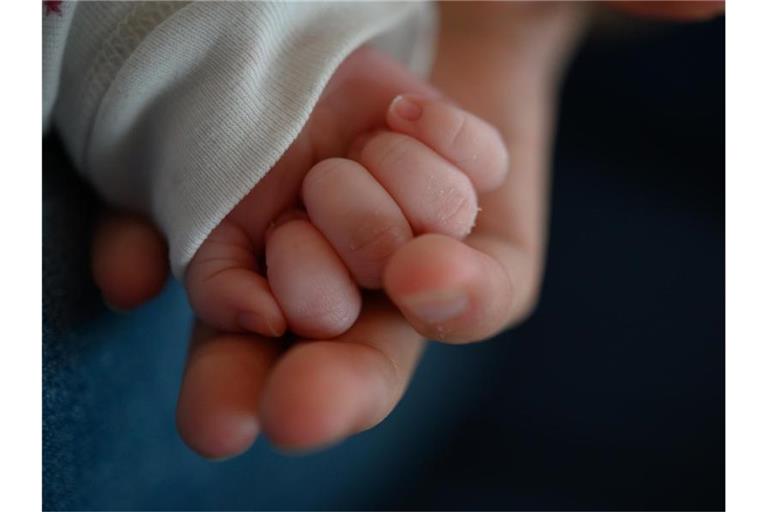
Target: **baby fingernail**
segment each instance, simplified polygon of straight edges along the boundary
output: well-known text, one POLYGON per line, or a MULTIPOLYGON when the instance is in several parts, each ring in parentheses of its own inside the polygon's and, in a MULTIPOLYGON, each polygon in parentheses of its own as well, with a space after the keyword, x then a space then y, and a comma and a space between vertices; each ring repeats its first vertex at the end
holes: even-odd
POLYGON ((416 121, 421 117, 422 111, 422 107, 413 100, 408 97, 403 95, 398 95, 393 101, 391 105, 392 112, 399 117, 408 121, 416 121))
POLYGON ((444 292, 433 292, 409 296, 404 298, 403 301, 408 310, 420 318, 424 322, 433 324, 444 322, 453 318, 457 317, 466 311, 469 301, 467 296, 460 291, 448 291, 444 292))
POLYGON ((288 210, 279 215, 267 228, 265 235, 265 240, 269 240, 276 229, 283 224, 296 220, 307 220, 307 215, 303 212, 294 209, 292 210, 288 210))

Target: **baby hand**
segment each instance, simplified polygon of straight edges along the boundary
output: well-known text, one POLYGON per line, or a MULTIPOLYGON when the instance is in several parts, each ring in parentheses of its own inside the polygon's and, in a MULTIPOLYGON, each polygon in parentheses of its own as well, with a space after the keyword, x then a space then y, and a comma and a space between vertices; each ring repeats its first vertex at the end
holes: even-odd
POLYGON ((386 80, 390 86, 376 85, 372 90, 360 87, 360 80, 346 79, 324 98, 304 132, 278 164, 207 238, 187 269, 186 282, 192 306, 203 321, 222 330, 280 336, 288 329, 298 336, 315 339, 333 338, 348 330, 357 319, 361 306, 360 288, 380 289, 389 257, 415 236, 431 232, 461 239, 470 233, 477 213, 478 193, 493 189, 503 181, 507 167, 507 151, 495 129, 477 117, 441 99, 422 85, 418 94, 392 95, 405 84, 414 91, 413 77, 401 77, 385 67, 396 65, 386 61, 373 72, 379 84, 386 80), (368 92, 374 99, 368 113, 356 112, 344 119, 343 99, 352 104, 368 92), (344 154, 346 158, 322 157, 344 154), (266 262, 258 261, 263 251, 266 262))

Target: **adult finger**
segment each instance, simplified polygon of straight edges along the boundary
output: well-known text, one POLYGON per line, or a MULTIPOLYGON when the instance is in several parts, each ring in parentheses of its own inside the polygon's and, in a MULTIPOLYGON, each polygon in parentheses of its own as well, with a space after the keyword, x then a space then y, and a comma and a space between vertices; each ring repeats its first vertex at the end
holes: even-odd
MULTIPOLYGON (((574 36, 579 18, 571 5, 524 5, 503 4, 506 24, 490 26, 482 39, 467 38, 460 30, 458 36, 441 38, 434 78, 435 83, 464 106, 497 127, 507 145, 510 169, 506 179, 498 189, 480 196, 481 211, 472 234, 462 244, 444 237, 428 236, 415 239, 395 253, 384 272, 384 287, 391 299, 422 334, 430 338, 456 342, 476 341, 490 336, 527 316, 536 304, 545 248, 549 158, 558 74, 574 36), (470 81, 454 81, 457 68, 474 78, 470 81)), ((473 9, 474 5, 445 4, 446 20, 459 23, 464 9, 473 9)))
POLYGON ((106 302, 119 309, 132 309, 151 299, 161 291, 168 276, 167 249, 164 238, 150 222, 143 218, 135 215, 110 213, 102 219, 95 230, 92 247, 92 275, 106 302))
POLYGON ((178 400, 176 420, 179 433, 189 447, 206 458, 219 459, 232 457, 246 451, 253 443, 259 432, 258 410, 260 397, 268 374, 280 352, 283 341, 254 335, 222 334, 198 323, 194 330, 178 400))
POLYGON ((536 266, 540 259, 538 253, 526 251, 498 237, 473 235, 463 242, 440 235, 423 235, 406 245, 393 256, 386 269, 384 278, 385 288, 390 298, 419 333, 431 339, 449 342, 468 342, 486 339, 510 324, 522 320, 531 310, 536 297, 539 270, 536 266))
POLYGON ((260 418, 262 429, 272 442, 285 450, 306 450, 324 446, 374 426, 386 417, 400 399, 415 367, 423 346, 422 339, 387 301, 368 296, 358 322, 347 332, 334 340, 301 342, 290 349, 276 365, 268 381, 262 397, 260 418))

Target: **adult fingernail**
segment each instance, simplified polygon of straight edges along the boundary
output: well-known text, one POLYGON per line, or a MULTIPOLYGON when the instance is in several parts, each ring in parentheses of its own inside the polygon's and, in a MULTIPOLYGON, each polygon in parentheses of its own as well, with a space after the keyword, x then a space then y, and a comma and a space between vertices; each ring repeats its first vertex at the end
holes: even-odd
POLYGON ((426 323, 435 324, 443 322, 459 316, 465 312, 469 303, 467 295, 457 289, 453 291, 432 292, 413 295, 403 298, 403 302, 406 308, 420 319, 426 323))
POLYGON ((221 438, 216 440, 216 451, 212 453, 208 453, 202 454, 204 458, 211 462, 225 462, 235 458, 246 452, 252 445, 259 434, 260 429, 258 419, 251 417, 245 416, 241 418, 232 418, 224 417, 218 419, 221 428, 220 432, 221 438))
POLYGON ((274 337, 277 337, 281 335, 268 319, 259 314, 251 312, 243 312, 238 315, 237 321, 241 328, 247 331, 262 334, 266 336, 270 335, 274 337))
POLYGON ((418 120, 422 114, 422 107, 417 102, 405 95, 398 95, 393 101, 390 108, 395 115, 407 121, 411 121, 412 122, 418 120))

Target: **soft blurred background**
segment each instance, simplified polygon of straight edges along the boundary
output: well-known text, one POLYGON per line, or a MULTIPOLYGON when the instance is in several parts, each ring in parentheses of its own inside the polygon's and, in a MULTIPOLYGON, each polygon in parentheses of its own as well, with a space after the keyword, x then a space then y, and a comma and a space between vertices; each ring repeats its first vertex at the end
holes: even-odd
POLYGON ((686 25, 623 20, 618 31, 591 37, 577 54, 564 84, 554 164, 550 250, 541 304, 526 324, 488 343, 459 347, 431 344, 402 403, 382 425, 329 450, 301 458, 280 456, 262 439, 245 456, 222 463, 204 461, 185 447, 175 432, 174 411, 191 317, 179 284, 170 284, 161 296, 134 313, 122 314, 105 309, 88 274, 88 243, 98 205, 89 191, 75 178, 55 138, 44 142, 44 389, 44 509, 443 509, 508 509, 719 510, 724 508, 724 240, 725 98, 724 20, 686 25))

